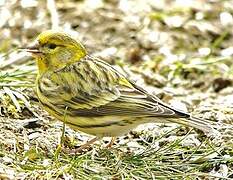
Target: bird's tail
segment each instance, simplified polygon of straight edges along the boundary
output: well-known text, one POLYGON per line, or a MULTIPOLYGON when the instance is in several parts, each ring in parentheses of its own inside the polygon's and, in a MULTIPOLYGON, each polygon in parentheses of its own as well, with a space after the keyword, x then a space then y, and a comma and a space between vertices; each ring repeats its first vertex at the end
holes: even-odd
POLYGON ((169 118, 169 120, 168 121, 180 124, 185 126, 192 127, 198 129, 202 131, 207 135, 214 136, 219 136, 218 125, 218 124, 212 121, 195 117, 189 116, 191 117, 185 118, 169 118))

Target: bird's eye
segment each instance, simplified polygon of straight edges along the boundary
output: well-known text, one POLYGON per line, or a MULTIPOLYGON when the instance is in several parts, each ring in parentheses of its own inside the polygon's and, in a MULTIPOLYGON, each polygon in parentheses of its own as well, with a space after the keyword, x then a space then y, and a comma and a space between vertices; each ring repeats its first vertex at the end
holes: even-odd
POLYGON ((47 45, 49 49, 54 49, 58 46, 55 44, 49 44, 47 45))

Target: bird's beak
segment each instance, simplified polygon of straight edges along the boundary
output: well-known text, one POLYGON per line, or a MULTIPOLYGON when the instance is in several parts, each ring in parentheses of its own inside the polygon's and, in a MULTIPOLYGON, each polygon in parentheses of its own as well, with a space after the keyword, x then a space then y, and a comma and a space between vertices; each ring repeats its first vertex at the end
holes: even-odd
POLYGON ((38 42, 39 41, 36 41, 34 42, 28 46, 27 47, 23 47, 19 48, 19 50, 29 52, 33 54, 43 53, 40 51, 40 47, 39 49, 40 46, 38 42))

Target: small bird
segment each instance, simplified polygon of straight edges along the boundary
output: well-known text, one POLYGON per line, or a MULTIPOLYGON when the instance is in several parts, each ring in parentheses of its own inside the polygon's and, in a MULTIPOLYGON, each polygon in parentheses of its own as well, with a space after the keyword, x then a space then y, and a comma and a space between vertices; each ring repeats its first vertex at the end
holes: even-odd
POLYGON ((64 32, 48 30, 41 33, 37 38, 33 45, 23 48, 28 52, 30 52, 37 62, 38 69, 38 73, 36 81, 36 89, 38 98, 44 109, 59 120, 70 126, 72 129, 84 132, 96 137, 80 147, 78 151, 89 145, 102 137, 112 137, 109 147, 113 144, 115 137, 123 135, 127 133, 134 128, 141 124, 148 123, 175 123, 196 128, 208 134, 215 131, 210 121, 193 117, 189 114, 168 105, 164 103, 158 98, 137 85, 115 69, 114 67, 98 58, 90 56, 82 44, 64 32))

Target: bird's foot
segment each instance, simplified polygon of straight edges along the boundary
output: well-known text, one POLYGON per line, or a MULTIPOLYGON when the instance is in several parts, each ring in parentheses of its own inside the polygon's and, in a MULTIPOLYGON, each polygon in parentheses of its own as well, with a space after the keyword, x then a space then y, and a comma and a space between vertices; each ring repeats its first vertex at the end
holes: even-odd
POLYGON ((82 145, 78 148, 74 149, 70 149, 63 147, 62 148, 63 152, 67 153, 68 154, 73 154, 82 153, 84 151, 89 149, 91 144, 92 144, 96 141, 100 139, 97 137, 96 137, 92 139, 86 143, 82 145))
POLYGON ((106 148, 111 148, 114 143, 116 139, 116 137, 112 137, 110 142, 107 144, 106 148))

